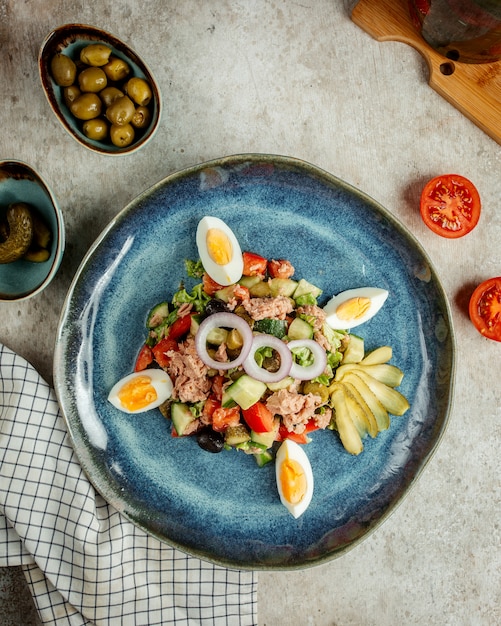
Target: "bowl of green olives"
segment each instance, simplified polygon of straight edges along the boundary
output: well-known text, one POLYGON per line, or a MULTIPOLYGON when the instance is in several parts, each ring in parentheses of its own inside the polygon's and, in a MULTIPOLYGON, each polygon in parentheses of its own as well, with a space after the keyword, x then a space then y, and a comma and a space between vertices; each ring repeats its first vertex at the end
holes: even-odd
POLYGON ((17 301, 31 298, 46 288, 56 275, 64 253, 65 241, 64 221, 58 202, 47 184, 35 170, 24 162, 16 160, 2 160, 0 164, 0 301, 17 301))
POLYGON ((98 28, 81 24, 66 24, 55 29, 46 37, 40 49, 38 63, 41 82, 50 106, 63 126, 74 139, 95 152, 108 155, 122 155, 134 152, 151 140, 160 122, 162 104, 160 91, 151 71, 134 50, 114 36, 98 28))

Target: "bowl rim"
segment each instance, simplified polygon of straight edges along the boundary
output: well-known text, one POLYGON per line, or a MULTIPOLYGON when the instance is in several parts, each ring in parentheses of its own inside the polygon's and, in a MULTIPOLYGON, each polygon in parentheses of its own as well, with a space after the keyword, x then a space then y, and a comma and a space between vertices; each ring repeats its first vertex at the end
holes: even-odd
MULTIPOLYGON (((58 120, 68 133, 77 143, 98 154, 115 157, 128 155, 133 153, 148 144, 156 133, 160 124, 163 110, 163 102, 161 92, 157 81, 150 67, 138 53, 129 44, 106 30, 91 25, 80 23, 67 23, 56 27, 46 35, 40 46, 38 54, 38 71, 43 90, 50 107, 58 120), (67 117, 59 106, 54 96, 54 90, 55 84, 49 73, 47 53, 50 45, 60 45, 63 32, 72 33, 65 37, 75 37, 74 41, 78 40, 80 35, 104 42, 108 40, 113 47, 117 48, 117 44, 122 48, 135 64, 139 66, 150 82, 152 87, 156 106, 156 115, 149 132, 125 148, 112 150, 105 146, 95 145, 89 142, 81 132, 75 132, 68 121, 67 117)), ((61 48, 66 48, 68 44, 61 48)))
POLYGON ((31 166, 22 160, 16 159, 0 159, 0 170, 2 170, 7 166, 14 166, 24 170, 31 175, 34 180, 45 192, 49 198, 53 207, 57 226, 56 249, 51 268, 40 284, 28 292, 23 292, 19 295, 7 296, 0 292, 0 302, 18 302, 30 299, 44 290, 52 281, 58 270, 64 254, 66 237, 65 236, 65 227, 63 214, 56 197, 43 177, 31 166))

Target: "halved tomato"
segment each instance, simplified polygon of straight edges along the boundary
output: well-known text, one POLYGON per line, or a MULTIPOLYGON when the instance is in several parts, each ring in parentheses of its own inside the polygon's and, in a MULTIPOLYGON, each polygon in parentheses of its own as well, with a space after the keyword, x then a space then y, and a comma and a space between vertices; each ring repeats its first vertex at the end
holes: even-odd
POLYGON ((423 221, 434 233, 447 238, 459 238, 469 233, 476 225, 480 217, 481 203, 479 194, 472 182, 460 175, 450 174, 436 177, 429 181, 422 191, 420 203, 420 210, 423 221))
POLYGON ((469 313, 471 321, 479 332, 487 338, 501 342, 501 277, 495 277, 487 280, 480 284, 474 291, 470 299, 469 306, 469 313))

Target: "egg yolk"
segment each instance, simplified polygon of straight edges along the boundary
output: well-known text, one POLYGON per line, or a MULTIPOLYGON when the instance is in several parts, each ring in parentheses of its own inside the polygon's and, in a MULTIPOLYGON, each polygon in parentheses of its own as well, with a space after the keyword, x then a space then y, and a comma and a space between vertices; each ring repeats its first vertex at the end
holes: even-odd
POLYGON ((206 244, 209 255, 214 262, 219 265, 225 265, 229 263, 232 257, 233 251, 231 242, 226 233, 219 229, 212 228, 207 231, 206 240, 206 244))
POLYGON ((306 477, 302 467, 297 461, 289 458, 287 458, 282 462, 280 470, 280 479, 283 497, 291 504, 298 504, 304 497, 306 493, 307 485, 306 477))
POLYGON ((358 319, 364 316, 369 310, 371 303, 370 298, 364 297, 354 297, 345 301, 338 306, 336 310, 337 317, 342 320, 349 320, 358 319))
POLYGON ((147 376, 140 376, 128 382, 121 388, 117 395, 123 407, 130 411, 135 411, 146 407, 157 399, 157 392, 151 383, 151 379, 147 376))

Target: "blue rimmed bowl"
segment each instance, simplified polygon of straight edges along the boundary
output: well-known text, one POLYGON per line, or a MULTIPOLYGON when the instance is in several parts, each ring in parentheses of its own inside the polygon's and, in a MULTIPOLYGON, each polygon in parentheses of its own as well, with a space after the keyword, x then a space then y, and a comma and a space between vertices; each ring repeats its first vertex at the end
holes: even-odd
POLYGON ((17 160, 5 160, 0 162, 0 210, 4 210, 11 204, 21 202, 28 204, 38 212, 51 231, 50 252, 48 260, 41 262, 28 261, 22 258, 10 263, 0 263, 0 301, 18 301, 33 297, 46 288, 56 275, 64 254, 65 240, 64 220, 56 198, 47 184, 35 170, 25 163, 17 160))
POLYGON ((44 92, 51 108, 59 121, 68 133, 83 146, 99 154, 115 156, 131 154, 147 144, 153 137, 158 128, 161 119, 162 103, 161 93, 154 75, 147 65, 133 49, 113 35, 101 29, 92 26, 80 24, 66 24, 57 28, 47 35, 40 48, 38 60, 39 73, 44 92), (78 65, 81 50, 90 44, 103 44, 111 49, 111 55, 128 63, 132 73, 127 78, 134 77, 144 78, 149 84, 152 91, 152 99, 148 107, 151 113, 151 118, 147 127, 136 131, 134 142, 125 147, 118 147, 108 139, 100 141, 87 138, 82 129, 82 122, 73 116, 64 99, 63 90, 55 81, 51 72, 51 61, 55 54, 60 53, 67 55, 78 65))
POLYGON ((104 498, 141 528, 161 540, 201 558, 239 569, 295 569, 318 564, 339 556, 371 534, 396 507, 423 470, 442 437, 450 413, 454 376, 454 338, 448 302, 431 262, 415 238, 380 205, 361 192, 313 165, 291 158, 263 155, 243 155, 218 159, 168 176, 125 207, 102 233, 83 260, 67 296, 58 331, 54 375, 56 390, 76 453, 87 475, 104 498), (194 438, 171 438, 169 424, 157 410, 141 417, 124 415, 106 400, 112 385, 133 369, 136 356, 145 339, 147 312, 157 303, 170 298, 185 277, 184 259, 197 259, 195 236, 197 223, 205 214, 220 217, 232 228, 243 248, 269 258, 287 258, 295 266, 296 274, 323 289, 325 298, 346 289, 371 285, 388 289, 389 297, 378 315, 356 330, 364 337, 367 351, 384 344, 393 347, 393 362, 406 373, 400 389, 412 407, 403 417, 393 418, 390 429, 365 442, 364 452, 355 458, 346 452, 333 431, 317 431, 305 449, 314 471, 315 488, 311 505, 299 519, 294 519, 281 504, 276 489, 273 463, 259 469, 253 459, 235 450, 213 455, 201 450, 194 438))

